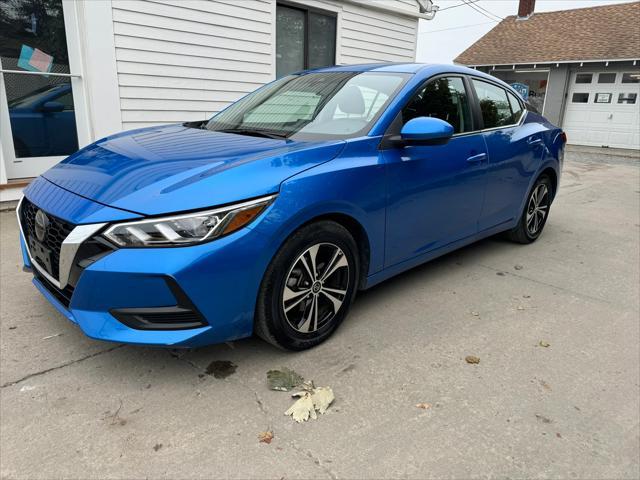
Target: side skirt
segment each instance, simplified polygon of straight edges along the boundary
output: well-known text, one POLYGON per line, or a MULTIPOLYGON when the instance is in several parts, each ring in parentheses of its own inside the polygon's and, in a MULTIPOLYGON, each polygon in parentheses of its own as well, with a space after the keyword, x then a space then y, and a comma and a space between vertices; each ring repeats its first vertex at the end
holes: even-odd
POLYGON ((514 221, 509 221, 482 231, 477 234, 452 243, 438 249, 430 251, 397 264, 388 267, 366 278, 365 285, 361 290, 365 290, 394 276, 437 258, 483 239, 513 228, 515 225, 514 221))

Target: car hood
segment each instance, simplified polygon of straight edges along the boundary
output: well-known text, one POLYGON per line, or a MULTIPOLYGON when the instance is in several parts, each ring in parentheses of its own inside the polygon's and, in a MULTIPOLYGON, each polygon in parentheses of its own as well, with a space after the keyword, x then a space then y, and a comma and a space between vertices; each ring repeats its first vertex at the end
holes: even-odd
POLYGON ((291 176, 337 157, 346 142, 340 140, 313 142, 289 141, 217 132, 176 125, 130 131, 108 137, 85 147, 43 174, 46 179, 64 189, 105 205, 145 215, 153 215, 204 208, 236 202, 277 192, 281 183, 291 176))

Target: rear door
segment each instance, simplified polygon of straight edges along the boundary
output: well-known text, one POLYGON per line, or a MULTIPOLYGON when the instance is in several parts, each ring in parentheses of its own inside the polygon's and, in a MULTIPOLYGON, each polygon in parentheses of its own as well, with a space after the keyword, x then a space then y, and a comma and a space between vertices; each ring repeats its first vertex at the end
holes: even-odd
POLYGON ((483 79, 472 78, 471 82, 476 96, 483 124, 483 136, 487 146, 489 158, 486 175, 487 179, 486 193, 479 224, 479 232, 510 222, 518 216, 532 176, 537 170, 544 153, 544 146, 542 134, 545 128, 538 123, 523 123, 525 112, 522 102, 511 92, 499 85, 483 79))
POLYGON ((386 233, 385 265, 389 266, 434 250, 475 234, 484 194, 486 160, 487 154, 482 134, 475 129, 468 83, 463 76, 445 75, 428 81, 418 89, 399 114, 391 128, 396 135, 405 123, 415 117, 435 117, 449 122, 454 128, 455 134, 446 145, 404 146, 393 145, 383 150, 387 172, 388 191, 386 233))

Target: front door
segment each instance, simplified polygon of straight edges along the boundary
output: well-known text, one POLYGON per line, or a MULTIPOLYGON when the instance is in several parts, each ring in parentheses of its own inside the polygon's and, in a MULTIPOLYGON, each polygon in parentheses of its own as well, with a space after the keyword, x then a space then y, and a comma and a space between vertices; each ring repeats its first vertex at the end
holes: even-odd
POLYGON ((463 77, 451 76, 431 80, 417 92, 400 113, 401 119, 395 125, 403 124, 413 118, 422 116, 439 118, 448 122, 454 127, 455 135, 447 144, 436 146, 409 146, 385 149, 383 153, 387 169, 388 188, 385 261, 387 267, 439 248, 475 234, 485 192, 485 173, 487 154, 484 140, 481 133, 473 133, 474 129, 469 97, 463 77))
MULTIPOLYGON (((15 0, 4 9, 5 21, 0 33, 0 132, 8 179, 35 177, 62 159, 78 150, 78 136, 76 126, 76 110, 74 98, 78 93, 79 76, 74 73, 71 67, 73 63, 67 43, 67 27, 75 25, 75 4, 71 2, 63 4, 62 0, 49 0, 46 8, 41 8, 40 2, 29 0, 15 0)), ((78 45, 69 45, 76 49, 78 45)))

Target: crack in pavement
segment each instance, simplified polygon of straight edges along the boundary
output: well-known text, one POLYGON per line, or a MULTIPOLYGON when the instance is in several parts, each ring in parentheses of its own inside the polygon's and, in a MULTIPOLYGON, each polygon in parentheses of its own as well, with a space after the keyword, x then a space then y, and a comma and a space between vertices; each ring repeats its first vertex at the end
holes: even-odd
POLYGON ((43 375, 52 371, 58 370, 95 357, 104 354, 109 353, 115 350, 127 346, 124 344, 120 344, 108 349, 97 352, 91 354, 65 363, 60 365, 27 375, 17 380, 13 381, 0 385, 0 388, 3 388, 13 386, 31 378, 43 375))
MULTIPOLYGON (((314 464, 333 480, 337 480, 337 475, 329 468, 322 464, 321 460, 309 450, 304 450, 299 447, 291 440, 287 440, 283 439, 283 444, 288 446, 298 453, 312 460, 314 464)), ((228 380, 240 386, 253 394, 260 413, 264 416, 268 423, 267 431, 273 431, 270 415, 264 403, 260 397, 258 392, 249 385, 237 378, 228 378, 228 380)), ((184 354, 181 355, 174 351, 169 351, 170 355, 177 360, 184 361, 200 373, 206 373, 205 369, 194 362, 190 360, 183 358, 184 354)))
POLYGON ((330 469, 326 466, 322 464, 321 460, 316 456, 309 450, 304 450, 299 447, 292 441, 286 442, 289 446, 299 453, 311 459, 315 465, 316 465, 326 474, 333 480, 337 480, 338 476, 330 469))
POLYGON ((575 296, 607 304, 608 305, 620 306, 619 302, 615 303, 602 298, 600 298, 585 294, 560 286, 532 278, 501 269, 500 269, 479 263, 477 264, 481 267, 496 272, 501 272, 506 275, 510 275, 521 279, 526 280, 552 288, 568 293, 575 296))

